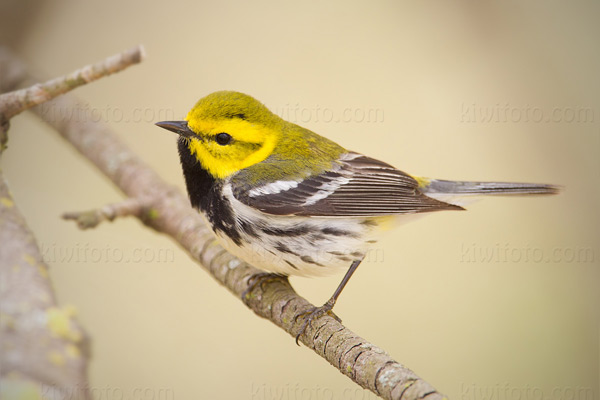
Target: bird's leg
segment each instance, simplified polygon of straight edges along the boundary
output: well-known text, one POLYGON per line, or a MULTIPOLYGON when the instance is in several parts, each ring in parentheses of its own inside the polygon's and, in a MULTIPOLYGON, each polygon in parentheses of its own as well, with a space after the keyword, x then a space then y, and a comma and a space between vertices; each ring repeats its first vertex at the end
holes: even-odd
POLYGON ((287 280, 287 276, 266 272, 261 272, 251 276, 248 280, 248 286, 242 294, 242 301, 246 302, 251 292, 258 286, 263 290, 263 285, 276 280, 287 280))
POLYGON ((362 261, 362 259, 353 261, 351 265, 340 283, 331 298, 321 307, 315 307, 305 312, 296 315, 295 320, 303 316, 307 316, 296 337, 296 344, 299 344, 299 338, 305 331, 307 327, 312 321, 321 317, 322 315, 327 313, 340 322, 341 322, 340 318, 333 314, 332 310, 336 302, 342 291, 362 261))

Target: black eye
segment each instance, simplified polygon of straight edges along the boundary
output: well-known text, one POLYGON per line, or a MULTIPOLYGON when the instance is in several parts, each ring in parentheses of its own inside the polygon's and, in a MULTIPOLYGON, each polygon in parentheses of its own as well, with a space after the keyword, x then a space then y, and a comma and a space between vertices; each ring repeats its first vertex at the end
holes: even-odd
POLYGON ((232 138, 229 134, 225 133, 220 133, 216 135, 216 141, 219 145, 223 146, 228 144, 231 142, 232 138))

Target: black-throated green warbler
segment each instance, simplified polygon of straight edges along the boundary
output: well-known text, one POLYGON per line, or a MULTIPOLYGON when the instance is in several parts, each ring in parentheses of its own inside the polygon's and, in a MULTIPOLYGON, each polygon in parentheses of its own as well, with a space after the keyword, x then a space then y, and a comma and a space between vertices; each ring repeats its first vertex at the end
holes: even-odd
POLYGON ((378 160, 345 149, 339 145, 313 132, 282 119, 252 97, 238 92, 220 91, 201 98, 187 116, 186 121, 168 121, 156 123, 160 127, 179 133, 178 149, 188 192, 192 205, 200 210, 225 248, 235 255, 261 270, 282 275, 314 276, 327 274, 340 268, 349 269, 329 302, 311 312, 300 331, 300 336, 311 319, 331 309, 343 288, 364 257, 370 245, 376 242, 379 229, 388 219, 407 217, 412 214, 443 210, 463 210, 461 206, 443 200, 458 196, 478 194, 550 194, 558 192, 556 187, 543 184, 446 181, 414 177, 378 160))

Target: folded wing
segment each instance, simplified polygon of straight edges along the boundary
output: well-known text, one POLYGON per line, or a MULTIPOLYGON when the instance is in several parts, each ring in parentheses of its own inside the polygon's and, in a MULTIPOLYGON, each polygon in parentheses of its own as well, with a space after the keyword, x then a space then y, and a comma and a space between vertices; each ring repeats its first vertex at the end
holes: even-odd
POLYGON ((320 174, 311 176, 299 181, 275 181, 247 190, 242 186, 233 187, 234 196, 243 203, 266 213, 276 215, 327 216, 378 216, 427 212, 442 210, 460 210, 462 207, 437 200, 427 196, 420 191, 418 183, 414 178, 386 163, 355 153, 345 153, 331 169, 320 174))

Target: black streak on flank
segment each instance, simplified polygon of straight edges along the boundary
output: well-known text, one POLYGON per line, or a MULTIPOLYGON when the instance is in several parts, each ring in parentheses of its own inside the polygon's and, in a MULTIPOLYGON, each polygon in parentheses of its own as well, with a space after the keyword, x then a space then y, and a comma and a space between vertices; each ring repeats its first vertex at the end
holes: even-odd
POLYGON ((323 234, 337 236, 358 237, 355 233, 344 230, 328 227, 327 228, 323 228, 321 231, 323 234))
POLYGON ((318 233, 316 234, 315 235, 314 233, 310 235, 310 238, 312 242, 323 241, 321 240, 326 240, 327 238, 326 236, 318 233))
POLYGON ((247 235, 255 238, 259 236, 258 235, 255 230, 251 223, 246 220, 242 219, 239 219, 238 222, 240 227, 247 235))
POLYGON ((370 227, 378 225, 376 224, 378 223, 373 220, 367 219, 366 219, 361 222, 362 225, 370 227))
POLYGON ((335 251, 330 251, 329 254, 334 255, 341 261, 350 262, 352 261, 352 259, 348 257, 343 253, 335 251))
POLYGON ((285 229, 277 228, 273 228, 265 227, 261 228, 264 233, 274 236, 286 236, 290 237, 303 235, 309 233, 310 231, 309 227, 304 225, 297 225, 294 227, 285 229))
POLYGON ((323 265, 317 262, 309 256, 303 256, 302 255, 301 260, 307 263, 314 264, 315 264, 319 266, 323 266, 323 265))
POLYGON ((296 266, 291 262, 287 260, 284 260, 285 262, 293 268, 297 270, 298 270, 298 267, 296 266))
POLYGON ((275 249, 283 253, 290 254, 294 255, 299 256, 299 254, 295 253, 284 244, 280 242, 279 241, 275 247, 275 249))
POLYGON ((206 170, 202 168, 195 156, 191 154, 187 144, 188 139, 183 138, 179 138, 178 143, 179 154, 188 193, 192 206, 198 209, 204 213, 211 224, 213 231, 220 231, 227 235, 237 245, 241 245, 241 236, 236 227, 234 215, 231 206, 227 200, 223 199, 220 192, 222 184, 209 174, 206 170))

